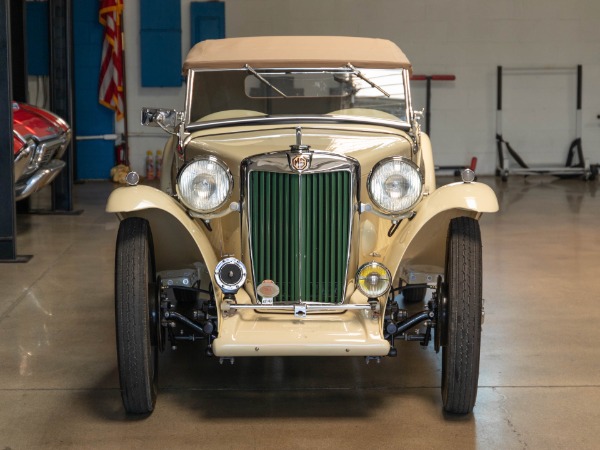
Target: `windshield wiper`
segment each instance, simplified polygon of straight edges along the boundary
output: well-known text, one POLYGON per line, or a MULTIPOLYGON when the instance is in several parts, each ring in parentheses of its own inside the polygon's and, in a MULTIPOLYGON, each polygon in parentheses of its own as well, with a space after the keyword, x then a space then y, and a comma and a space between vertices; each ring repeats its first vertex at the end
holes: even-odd
POLYGON ((272 89, 280 95, 285 98, 287 98, 287 95, 285 94, 280 90, 274 86, 267 80, 263 77, 250 66, 246 63, 245 67, 248 71, 264 84, 272 89))
POLYGON ((388 97, 392 96, 381 87, 369 79, 365 76, 351 64, 349 63, 345 66, 347 67, 357 76, 364 81, 370 85, 374 88, 378 90, 382 93, 387 97, 388 97))

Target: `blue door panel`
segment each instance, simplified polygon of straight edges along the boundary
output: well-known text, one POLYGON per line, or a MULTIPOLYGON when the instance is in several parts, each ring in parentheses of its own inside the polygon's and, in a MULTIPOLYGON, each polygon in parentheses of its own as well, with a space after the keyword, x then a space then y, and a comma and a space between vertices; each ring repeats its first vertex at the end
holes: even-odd
MULTIPOLYGON (((102 54, 103 28, 98 21, 98 13, 99 1, 74 1, 73 5, 74 39, 75 118, 77 135, 82 136, 114 134, 115 130, 114 124, 115 116, 114 112, 99 104, 98 95, 99 74, 102 54)), ((102 140, 86 140, 76 142, 76 173, 78 179, 104 179, 110 177, 110 170, 115 164, 114 142, 102 140)))
POLYGON ((162 0, 140 0, 140 41, 141 63, 141 86, 146 87, 177 87, 182 85, 181 68, 182 64, 181 47, 181 5, 180 0, 173 0, 166 2, 162 0))
POLYGON ((48 38, 49 34, 48 19, 48 2, 26 2, 27 48, 27 69, 28 75, 35 76, 49 76, 49 51, 48 38))
POLYGON ((221 39, 225 37, 225 4, 222 2, 191 2, 190 7, 191 31, 191 46, 204 40, 211 39, 221 39))

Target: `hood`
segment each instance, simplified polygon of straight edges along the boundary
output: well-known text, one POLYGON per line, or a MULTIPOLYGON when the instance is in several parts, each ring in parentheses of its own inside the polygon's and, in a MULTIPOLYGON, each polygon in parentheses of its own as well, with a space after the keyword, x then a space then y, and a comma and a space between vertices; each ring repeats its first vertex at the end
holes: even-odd
MULTIPOLYGON (((387 156, 401 155, 411 159, 412 151, 412 144, 408 135, 401 131, 385 127, 369 126, 359 127, 352 125, 321 126, 313 124, 302 125, 302 144, 310 146, 310 150, 330 152, 356 159, 364 167, 369 167, 387 156)), ((232 170, 239 165, 242 160, 248 157, 265 153, 290 150, 290 146, 296 144, 296 126, 282 125, 278 126, 242 127, 223 129, 196 132, 186 140, 186 160, 199 155, 211 154, 225 161, 232 170)))
MULTIPOLYGON (((18 151, 17 146, 17 142, 25 141, 31 137, 36 137, 38 141, 43 141, 54 138, 61 135, 69 129, 68 125, 61 119, 53 114, 42 109, 21 103, 13 102, 13 129, 15 136, 15 153, 18 151)), ((20 144, 19 149, 23 146, 20 144)))

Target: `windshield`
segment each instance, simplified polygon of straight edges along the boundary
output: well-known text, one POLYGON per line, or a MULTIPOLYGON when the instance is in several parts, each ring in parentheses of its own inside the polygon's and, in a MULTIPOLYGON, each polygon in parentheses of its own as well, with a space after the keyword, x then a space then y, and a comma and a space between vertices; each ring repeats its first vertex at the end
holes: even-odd
POLYGON ((188 123, 228 119, 285 115, 338 116, 366 117, 372 119, 383 119, 407 123, 407 104, 404 85, 403 69, 363 69, 357 70, 353 68, 336 70, 273 70, 253 69, 248 66, 243 70, 197 70, 192 72, 189 86, 187 119, 188 123))

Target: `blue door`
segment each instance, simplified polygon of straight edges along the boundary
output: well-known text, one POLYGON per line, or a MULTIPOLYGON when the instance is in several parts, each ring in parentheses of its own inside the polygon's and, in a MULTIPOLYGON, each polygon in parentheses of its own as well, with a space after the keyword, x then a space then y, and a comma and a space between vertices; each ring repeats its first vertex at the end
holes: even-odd
MULTIPOLYGON (((77 134, 82 137, 115 134, 115 112, 99 104, 98 98, 99 76, 101 63, 103 36, 103 28, 98 20, 99 2, 95 1, 73 1, 73 11, 75 102, 75 117, 77 134)), ((76 160, 76 178, 81 179, 104 179, 109 178, 110 170, 115 164, 114 142, 101 139, 79 140, 76 147, 77 151, 76 160)))

